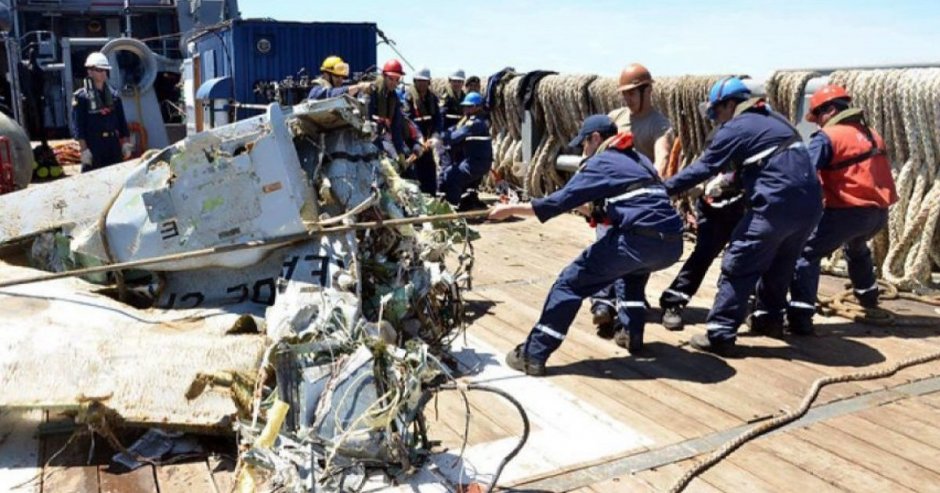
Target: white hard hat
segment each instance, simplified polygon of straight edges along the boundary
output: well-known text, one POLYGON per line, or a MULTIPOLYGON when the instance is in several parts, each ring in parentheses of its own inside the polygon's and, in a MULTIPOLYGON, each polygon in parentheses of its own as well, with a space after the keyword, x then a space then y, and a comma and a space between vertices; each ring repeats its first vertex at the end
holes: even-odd
POLYGON ((112 70, 108 59, 103 53, 99 52, 92 52, 87 56, 84 66, 87 68, 96 68, 108 70, 112 70))
POLYGON ((413 77, 413 80, 417 81, 420 80, 431 80, 431 71, 427 68, 423 68, 416 72, 413 77))
POLYGON ((463 81, 467 78, 466 77, 464 70, 460 69, 459 69, 454 72, 447 78, 450 80, 454 80, 463 81))

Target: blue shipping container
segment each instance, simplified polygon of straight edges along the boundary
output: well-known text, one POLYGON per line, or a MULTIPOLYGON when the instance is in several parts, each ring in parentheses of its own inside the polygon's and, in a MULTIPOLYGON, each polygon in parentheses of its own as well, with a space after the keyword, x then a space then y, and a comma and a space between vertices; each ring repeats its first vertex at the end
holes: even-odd
MULTIPOLYGON (((258 104, 267 102, 253 92, 256 82, 281 80, 288 76, 295 76, 303 69, 312 77, 318 76, 320 63, 326 56, 339 55, 350 65, 351 72, 361 72, 376 66, 377 54, 376 23, 286 22, 262 19, 233 20, 213 27, 191 40, 196 44, 193 53, 199 56, 199 84, 214 78, 231 76, 232 82, 230 98, 240 103, 258 104)), ((254 113, 243 109, 237 112, 238 120, 254 113)))

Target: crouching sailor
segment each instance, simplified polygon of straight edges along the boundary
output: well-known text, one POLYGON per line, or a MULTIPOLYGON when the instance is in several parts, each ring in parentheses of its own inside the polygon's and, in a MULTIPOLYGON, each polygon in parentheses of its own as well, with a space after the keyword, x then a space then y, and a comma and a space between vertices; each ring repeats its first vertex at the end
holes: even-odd
POLYGON ((525 342, 509 353, 506 360, 510 367, 531 375, 544 375, 546 360, 561 344, 584 299, 618 279, 624 280, 625 289, 617 293, 618 318, 627 331, 630 353, 641 351, 645 316, 644 290, 651 272, 668 267, 679 259, 682 251, 682 222, 671 205, 665 189, 650 161, 633 149, 631 133, 618 133, 615 124, 606 115, 593 115, 586 119, 571 146, 583 146, 583 154, 588 157, 581 169, 563 188, 544 198, 534 200, 529 204, 500 204, 492 209, 488 219, 499 220, 514 215, 535 215, 542 223, 575 207, 585 213, 585 204, 606 199, 606 215, 611 225, 610 229, 562 271, 549 292, 540 317, 525 342))
POLYGON ((868 125, 862 110, 850 107, 851 98, 841 86, 827 85, 813 95, 807 121, 820 125, 820 131, 814 134, 809 146, 811 159, 817 170, 823 189, 824 213, 816 229, 810 237, 797 263, 791 287, 791 300, 788 309, 789 331, 795 335, 808 335, 814 333, 813 318, 820 274, 820 261, 842 245, 857 301, 865 308, 875 308, 878 304, 878 290, 871 253, 867 242, 887 225, 889 206, 898 199, 883 139, 874 128, 868 125))

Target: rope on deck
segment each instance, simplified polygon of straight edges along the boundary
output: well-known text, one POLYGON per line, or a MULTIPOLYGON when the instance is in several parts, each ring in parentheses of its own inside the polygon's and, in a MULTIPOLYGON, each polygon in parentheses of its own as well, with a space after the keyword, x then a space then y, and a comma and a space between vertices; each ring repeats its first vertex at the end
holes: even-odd
POLYGON ((934 361, 940 359, 940 350, 925 355, 904 360, 896 364, 879 368, 865 372, 860 372, 838 376, 828 376, 817 379, 812 385, 804 398, 800 407, 796 410, 777 417, 752 428, 730 441, 696 464, 673 484, 668 492, 675 493, 682 492, 694 478, 703 473, 749 441, 755 438, 795 421, 807 413, 823 387, 838 383, 879 379, 891 376, 900 370, 934 361))

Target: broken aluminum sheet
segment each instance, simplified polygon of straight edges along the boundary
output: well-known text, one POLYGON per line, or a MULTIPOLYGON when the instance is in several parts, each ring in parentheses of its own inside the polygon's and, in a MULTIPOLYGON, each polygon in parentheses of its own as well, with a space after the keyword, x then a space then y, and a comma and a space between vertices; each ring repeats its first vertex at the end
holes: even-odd
MULTIPOLYGON (((112 261, 124 262, 255 240, 261 240, 306 232, 304 222, 316 219, 314 194, 301 167, 284 114, 277 105, 271 105, 265 115, 188 137, 181 144, 166 149, 133 172, 107 214, 106 229, 112 261)), ((161 264, 159 270, 180 270, 210 266, 241 267, 257 263, 267 252, 260 249, 161 264)), ((75 249, 86 254, 80 243, 75 249)))
POLYGON ((26 189, 8 194, 0 195, 0 209, 3 213, 0 217, 0 245, 34 236, 42 232, 96 221, 111 199, 124 183, 127 177, 138 164, 136 159, 90 172, 46 183, 33 185, 26 189))
MULTIPOLYGON (((4 323, 0 331, 0 407, 15 407, 52 409, 76 407, 86 400, 98 400, 131 423, 155 423, 167 428, 204 431, 227 431, 231 429, 230 418, 236 410, 229 393, 222 391, 206 392, 191 401, 184 396, 197 374, 233 371, 256 372, 265 347, 263 335, 224 335, 239 315, 216 310, 139 310, 94 292, 101 287, 76 279, 59 280, 0 289, 0 310, 4 315, 4 323)), ((9 279, 38 274, 36 270, 0 263, 0 278, 9 279)))
POLYGON ((355 234, 322 236, 297 245, 282 248, 272 251, 259 263, 239 269, 219 267, 200 269, 197 274, 189 270, 164 273, 164 285, 155 306, 162 309, 225 307, 227 311, 260 315, 284 293, 288 282, 294 280, 320 286, 331 287, 341 279, 344 283, 348 277, 359 277, 349 270, 354 264, 355 234))
MULTIPOLYGON (((28 238, 42 232, 64 227, 73 238, 72 249, 77 253, 112 262, 121 262, 306 232, 304 222, 317 220, 317 200, 308 175, 316 170, 322 158, 322 133, 347 127, 356 136, 368 130, 353 99, 341 98, 327 101, 310 102, 286 109, 272 104, 266 114, 189 137, 142 162, 129 162, 0 197, 5 214, 0 220, 0 244, 28 238), (311 151, 301 162, 294 145, 294 135, 301 133, 312 144, 305 147, 311 151), (104 245, 97 223, 105 213, 108 249, 104 245)), ((217 266, 240 267, 260 261, 270 249, 259 249, 162 264, 160 270, 179 270, 217 266)), ((365 139, 349 140, 361 147, 365 139)), ((339 148, 340 156, 350 152, 339 148)))

